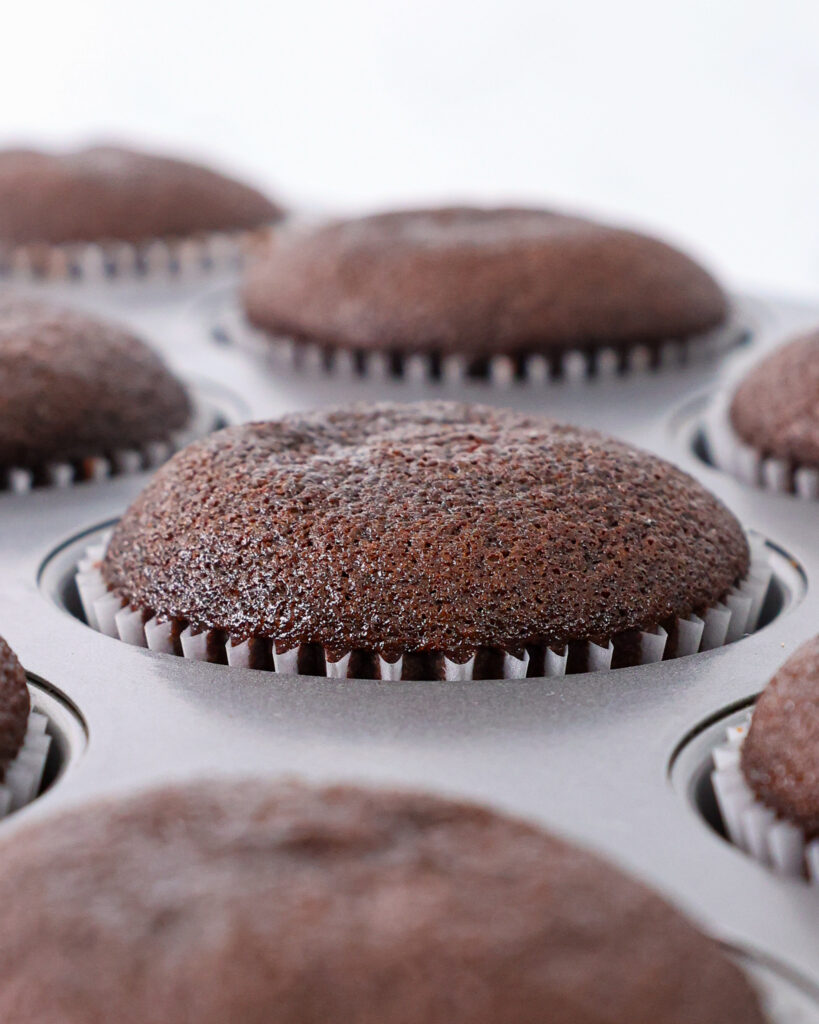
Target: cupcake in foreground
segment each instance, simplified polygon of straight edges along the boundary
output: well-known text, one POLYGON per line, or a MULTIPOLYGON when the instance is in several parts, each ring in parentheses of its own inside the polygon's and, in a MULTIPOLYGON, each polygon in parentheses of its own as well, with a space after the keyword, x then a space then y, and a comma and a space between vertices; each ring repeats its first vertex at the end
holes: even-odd
POLYGON ((209 660, 311 674, 393 679, 476 678, 552 674, 653 661, 711 647, 743 635, 761 601, 745 535, 733 515, 695 480, 660 459, 589 431, 488 407, 431 402, 414 405, 355 406, 228 428, 187 447, 158 473, 116 526, 100 565, 83 564, 78 584, 109 592, 88 619, 104 631, 157 650, 209 660))
POLYGON ((0 1016, 17 1024, 97 1024, 115 1007, 120 1024, 139 1022, 322 1024, 332 1020, 372 1024, 686 1024, 764 1024, 758 1001, 746 979, 719 949, 658 896, 597 858, 523 822, 474 806, 425 795, 339 787, 323 789, 250 780, 243 783, 200 783, 83 808, 18 833, 0 852, 0 956, 4 965, 0 1016))
MULTIPOLYGON (((741 382, 731 398, 726 422, 717 422, 714 457, 720 466, 735 473, 747 482, 774 490, 794 493, 807 498, 819 499, 819 331, 796 339, 776 350, 758 363, 741 382)), ((716 410, 717 418, 724 410, 716 410)))
POLYGON ((31 801, 39 791, 50 743, 46 730, 47 720, 44 716, 32 711, 26 676, 16 655, 0 637, 0 818, 31 801))
POLYGON ((750 725, 732 729, 728 743, 715 752, 714 784, 726 826, 732 839, 755 857, 787 874, 806 876, 819 886, 819 636, 804 644, 776 673, 756 703, 750 725))
POLYGON ((94 147, 73 152, 53 153, 31 150, 0 150, 0 248, 13 269, 15 252, 31 251, 34 270, 39 260, 45 273, 59 262, 58 254, 48 251, 53 247, 86 243, 143 245, 157 239, 168 242, 199 238, 216 233, 231 235, 262 230, 282 217, 282 209, 253 188, 213 170, 187 161, 116 147, 94 147))
POLYGON ((571 359, 579 356, 588 374, 626 371, 636 361, 656 365, 667 360, 667 345, 695 345, 725 327, 729 314, 727 299, 715 279, 686 255, 651 237, 588 220, 539 209, 485 209, 457 207, 382 214, 328 224, 282 237, 247 273, 243 291, 244 312, 250 325, 273 339, 286 340, 322 352, 329 367, 345 356, 363 364, 372 357, 384 360, 395 373, 403 372, 406 359, 426 358, 433 375, 446 374, 450 365, 470 376, 487 375, 497 362, 517 377, 569 375, 571 359))
POLYGON ((0 486, 22 491, 38 484, 61 484, 140 468, 168 455, 175 435, 191 420, 191 406, 185 390, 154 351, 126 330, 82 313, 7 294, 0 297, 0 435, 0 486))

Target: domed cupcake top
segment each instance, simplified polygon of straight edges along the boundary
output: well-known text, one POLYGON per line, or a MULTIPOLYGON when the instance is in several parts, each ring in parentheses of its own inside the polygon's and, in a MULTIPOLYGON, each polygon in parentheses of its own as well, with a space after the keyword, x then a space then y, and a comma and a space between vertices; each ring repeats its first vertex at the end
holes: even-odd
POLYGON ((390 213, 332 223, 282 238, 248 273, 243 295, 250 323, 270 333, 347 349, 485 355, 659 343, 705 332, 726 320, 726 299, 716 281, 690 258, 654 238, 575 217, 538 209, 482 209, 459 207, 390 213))
POLYGON ((40 302, 6 295, 0 297, 0 395, 0 467, 36 468, 46 463, 77 460, 166 439, 189 421, 191 409, 185 389, 155 352, 125 329, 87 315, 40 302))
POLYGON ((819 838, 819 636, 799 648, 776 673, 756 703, 750 729, 742 748, 742 770, 749 785, 759 798, 782 817, 800 826, 809 838, 819 838))
POLYGON ((30 708, 30 700, 25 673, 17 658, 2 638, 0 638, 0 783, 4 779, 6 770, 18 753, 24 742, 30 708))
POLYGON ((646 628, 716 603, 748 567, 748 546, 737 520, 696 481, 658 458, 589 431, 487 407, 433 402, 412 405, 359 406, 233 427, 190 445, 161 469, 115 528, 101 569, 106 583, 134 606, 240 637, 272 636, 286 649, 300 643, 319 643, 340 654, 355 648, 394 656, 403 651, 443 651, 459 659, 481 645, 512 651, 526 644, 562 644, 575 639, 607 638, 626 630, 646 628))
POLYGON ((282 210, 254 189, 207 168, 186 161, 115 147, 94 147, 75 152, 51 153, 29 150, 0 150, 0 243, 19 245, 42 242, 51 244, 114 240, 134 242, 158 238, 184 237, 201 233, 255 229, 281 218, 282 210))
POLYGON ((0 1000, 2 1019, 28 1024, 58 1017, 67 1024, 101 1021, 114 1005, 121 1024, 151 1020, 221 1024, 230 1021, 324 1024, 330 1020, 400 1024, 602 1024, 613 1021, 652 1024, 763 1024, 761 1012, 749 984, 713 943, 652 892, 596 858, 524 823, 469 805, 418 795, 247 781, 191 785, 77 810, 19 833, 0 851, 0 941, 5 971, 0 1000))
POLYGON ((819 468, 819 331, 797 339, 774 351, 755 366, 736 389, 730 408, 731 424, 740 438, 765 456, 781 458, 800 466, 819 468))

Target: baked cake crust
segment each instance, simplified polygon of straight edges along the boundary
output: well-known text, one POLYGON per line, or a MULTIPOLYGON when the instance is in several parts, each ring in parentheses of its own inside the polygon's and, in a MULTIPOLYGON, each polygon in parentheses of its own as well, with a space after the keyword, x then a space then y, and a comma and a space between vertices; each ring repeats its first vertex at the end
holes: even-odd
POLYGON ((402 353, 432 353, 482 356, 658 344, 707 332, 727 320, 727 301, 716 280, 690 258, 655 238, 583 219, 538 209, 454 207, 383 214, 332 223, 280 237, 265 257, 249 268, 243 291, 244 308, 250 323, 274 336, 285 336, 331 348, 402 353))
POLYGON ((735 392, 730 407, 730 421, 739 437, 763 456, 783 459, 795 465, 819 469, 819 331, 791 341, 764 358, 748 373, 735 392))
POLYGON ((482 645, 512 652, 530 644, 559 645, 575 640, 600 641, 711 607, 748 571, 749 553, 743 530, 732 514, 695 480, 659 458, 598 434, 540 418, 479 406, 429 401, 415 405, 357 406, 232 427, 191 444, 161 469, 115 527, 101 570, 106 584, 131 604, 202 629, 221 629, 234 638, 273 637, 284 651, 298 644, 318 643, 339 656, 351 650, 378 651, 391 660, 403 651, 441 651, 460 661, 482 645))
POLYGON ((0 446, 0 467, 37 468, 47 463, 78 460, 123 449, 140 448, 153 441, 165 441, 188 422, 192 410, 185 390, 157 353, 123 327, 78 312, 19 297, 0 296, 0 446))
POLYGON ((30 150, 0 150, 0 245, 56 244, 101 241, 139 242, 159 238, 187 237, 203 233, 259 229, 281 218, 282 210, 256 190, 229 177, 190 162, 107 145, 66 153, 52 153, 30 150))
POLYGON ((16 1024, 102 1024, 115 1006, 118 1023, 301 1024, 353 1021, 362 1024, 661 1024, 762 1024, 763 1018, 747 981, 719 950, 658 896, 597 858, 519 821, 473 806, 421 795, 255 782, 203 783, 75 810, 16 834, 0 853, 0 961, 3 965, 0 1017, 16 1024))

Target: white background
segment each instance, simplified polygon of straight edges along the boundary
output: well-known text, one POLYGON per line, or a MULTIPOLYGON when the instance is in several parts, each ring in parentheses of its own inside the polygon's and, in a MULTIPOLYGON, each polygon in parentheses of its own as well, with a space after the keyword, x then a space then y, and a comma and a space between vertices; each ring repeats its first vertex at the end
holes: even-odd
POLYGON ((0 66, 0 142, 74 143, 91 138, 131 139, 213 159, 294 200, 349 210, 432 199, 515 199, 568 205, 657 230, 693 248, 735 284, 819 297, 819 5, 809 0, 691 0, 673 5, 662 0, 507 0, 501 3, 449 0, 256 3, 192 0, 61 0, 57 3, 6 3, 0 66))

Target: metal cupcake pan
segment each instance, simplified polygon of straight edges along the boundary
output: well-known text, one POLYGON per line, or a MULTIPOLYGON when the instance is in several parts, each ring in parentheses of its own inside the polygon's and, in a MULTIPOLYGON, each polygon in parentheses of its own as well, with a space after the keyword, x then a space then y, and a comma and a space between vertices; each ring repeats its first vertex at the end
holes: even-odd
MULTIPOLYGON (((773 1020, 809 1024, 819 1020, 819 893, 804 882, 781 878, 734 847, 708 822, 707 772, 714 724, 752 701, 781 662, 819 629, 819 504, 751 488, 709 465, 699 456, 699 429, 708 399, 730 375, 734 364, 771 347, 789 330, 819 319, 819 310, 776 301, 757 301, 754 339, 736 353, 672 370, 646 371, 619 378, 530 387, 379 381, 282 371, 276 378, 247 352, 213 342, 201 313, 201 295, 188 293, 198 309, 147 294, 118 306, 119 317, 144 330, 178 370, 230 395, 235 415, 259 418, 350 401, 458 398, 534 411, 602 430, 673 460, 719 495, 743 523, 770 541, 777 583, 767 626, 737 643, 692 657, 609 672, 555 678, 470 682, 376 682, 279 675, 202 663, 142 650, 95 632, 76 617, 79 606, 72 582, 74 565, 90 534, 116 519, 149 479, 144 473, 56 490, 0 495, 0 628, 51 705, 62 765, 52 765, 52 784, 41 797, 0 824, 0 835, 92 797, 195 776, 295 775, 318 781, 342 780, 426 788, 474 798, 535 820, 604 854, 660 890, 763 975, 779 1003, 773 1020)), ((111 295, 77 290, 75 302, 110 311, 111 295)))

